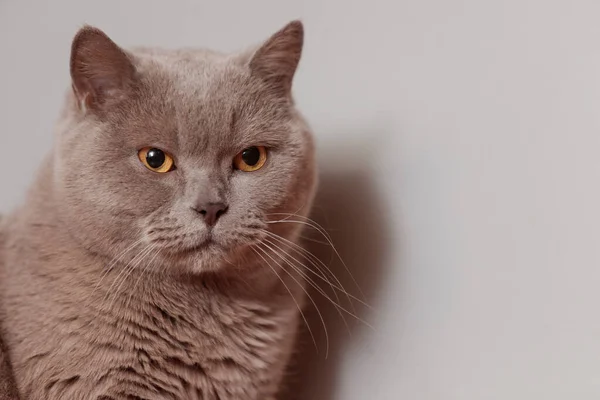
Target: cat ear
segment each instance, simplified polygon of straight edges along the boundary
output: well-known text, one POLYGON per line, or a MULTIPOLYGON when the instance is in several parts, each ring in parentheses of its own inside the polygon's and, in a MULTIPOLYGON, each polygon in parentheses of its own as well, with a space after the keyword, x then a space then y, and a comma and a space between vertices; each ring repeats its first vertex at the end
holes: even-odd
POLYGON ((252 74, 259 77, 267 83, 270 87, 278 92, 282 95, 289 96, 291 91, 292 81, 300 59, 302 50, 304 33, 303 24, 299 21, 293 21, 269 38, 254 54, 249 63, 252 74))
POLYGON ((70 67, 73 89, 81 105, 88 109, 95 111, 104 111, 109 104, 116 102, 124 97, 132 86, 134 79, 135 69, 127 53, 118 46, 102 31, 94 27, 84 26, 76 35, 73 41, 71 51, 70 67))

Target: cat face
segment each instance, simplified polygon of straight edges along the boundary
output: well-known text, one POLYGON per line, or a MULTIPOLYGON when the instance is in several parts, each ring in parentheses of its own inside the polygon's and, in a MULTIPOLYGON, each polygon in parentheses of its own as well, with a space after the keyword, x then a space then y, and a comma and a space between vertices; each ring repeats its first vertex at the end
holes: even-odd
POLYGON ((289 218, 289 214, 305 215, 310 209, 316 181, 313 148, 310 132, 293 105, 290 94, 292 79, 299 60, 302 43, 302 25, 296 22, 279 31, 254 53, 223 55, 205 51, 122 50, 100 31, 85 27, 74 39, 71 63, 74 93, 69 99, 65 114, 59 126, 59 144, 54 158, 57 193, 63 222, 75 238, 91 250, 106 256, 154 268, 168 268, 180 272, 200 272, 242 265, 244 260, 256 257, 257 249, 273 234, 292 239, 301 224, 273 222, 289 218))

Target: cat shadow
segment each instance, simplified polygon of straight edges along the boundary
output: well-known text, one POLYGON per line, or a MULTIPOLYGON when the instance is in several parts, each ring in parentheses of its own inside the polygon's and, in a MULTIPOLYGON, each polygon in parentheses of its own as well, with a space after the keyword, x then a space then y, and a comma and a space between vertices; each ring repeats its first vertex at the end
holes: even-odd
MULTIPOLYGON (((317 231, 309 228, 304 235, 311 239, 306 241, 307 248, 328 266, 349 293, 371 305, 384 274, 383 263, 387 247, 387 230, 385 212, 374 186, 374 179, 367 170, 326 170, 322 165, 319 189, 311 218, 327 231, 339 255, 328 245, 316 242, 327 242, 326 238, 317 231)), ((341 366, 344 351, 374 331, 360 319, 369 323, 375 311, 355 300, 350 304, 344 293, 339 293, 340 304, 357 318, 343 311, 339 312, 328 299, 314 289, 309 292, 316 305, 307 309, 306 316, 315 341, 304 324, 299 337, 296 356, 288 377, 288 393, 280 398, 287 400, 328 400, 334 398, 338 371, 341 366), (318 310, 321 314, 327 329, 326 335, 318 310)), ((332 299, 337 300, 327 285, 320 284, 332 299)))

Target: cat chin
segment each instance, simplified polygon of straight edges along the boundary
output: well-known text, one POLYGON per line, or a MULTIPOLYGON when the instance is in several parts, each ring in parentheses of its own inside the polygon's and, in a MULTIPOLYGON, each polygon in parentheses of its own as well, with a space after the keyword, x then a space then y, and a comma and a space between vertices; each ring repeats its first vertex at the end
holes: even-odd
POLYGON ((169 269, 176 274, 200 274, 209 272, 214 273, 226 269, 232 265, 228 260, 230 255, 238 251, 235 249, 226 249, 222 246, 214 242, 210 242, 178 251, 179 252, 170 253, 163 255, 160 268, 164 268, 169 269))

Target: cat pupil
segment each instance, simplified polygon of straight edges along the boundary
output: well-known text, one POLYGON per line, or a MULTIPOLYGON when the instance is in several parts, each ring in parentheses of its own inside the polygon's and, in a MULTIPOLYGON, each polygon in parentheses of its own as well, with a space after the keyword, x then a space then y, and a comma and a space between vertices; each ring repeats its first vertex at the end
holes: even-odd
POLYGON ((256 165, 259 162, 260 158, 260 152, 258 148, 256 147, 251 147, 247 149, 245 149, 242 153, 242 159, 247 165, 252 166, 256 165))
POLYGON ((149 150, 146 156, 146 160, 149 166, 156 169, 159 168, 165 163, 166 157, 163 151, 154 148, 149 150))

